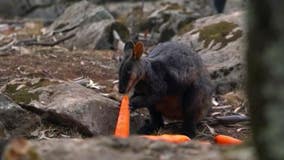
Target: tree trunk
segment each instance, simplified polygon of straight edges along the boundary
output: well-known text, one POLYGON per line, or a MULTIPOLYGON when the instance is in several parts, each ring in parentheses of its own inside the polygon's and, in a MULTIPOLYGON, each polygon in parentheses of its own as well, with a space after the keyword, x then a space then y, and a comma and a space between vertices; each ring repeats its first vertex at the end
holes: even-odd
POLYGON ((250 109, 252 120, 252 127, 254 135, 254 141, 260 160, 284 160, 284 0, 251 0, 249 8, 248 19, 249 24, 248 43, 249 43, 247 52, 248 74, 248 94, 250 105, 250 109))

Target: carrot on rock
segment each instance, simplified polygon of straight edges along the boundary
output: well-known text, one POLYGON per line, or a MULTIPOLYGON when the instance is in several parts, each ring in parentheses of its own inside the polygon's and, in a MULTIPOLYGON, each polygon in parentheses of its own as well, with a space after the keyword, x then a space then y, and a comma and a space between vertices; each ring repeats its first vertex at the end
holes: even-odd
POLYGON ((178 143, 176 144, 181 143, 187 142, 191 140, 190 138, 184 135, 174 135, 164 134, 162 135, 143 135, 142 137, 152 140, 165 141, 163 142, 178 143))

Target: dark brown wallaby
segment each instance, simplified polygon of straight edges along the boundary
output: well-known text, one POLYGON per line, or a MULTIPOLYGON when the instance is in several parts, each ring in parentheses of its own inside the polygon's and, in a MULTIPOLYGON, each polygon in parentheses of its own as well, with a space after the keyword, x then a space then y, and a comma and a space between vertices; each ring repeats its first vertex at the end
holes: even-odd
POLYGON ((133 110, 143 107, 147 107, 151 117, 151 122, 140 129, 139 133, 149 134, 163 126, 163 116, 170 119, 178 119, 183 120, 183 130, 185 134, 191 137, 195 137, 195 129, 197 124, 206 114, 209 108, 211 99, 212 87, 199 55, 184 44, 172 42, 161 43, 156 47, 145 57, 141 58, 142 54, 144 51, 143 45, 140 41, 135 44, 132 42, 126 42, 124 49, 124 56, 120 65, 119 74, 119 92, 124 94, 129 92, 134 87, 134 92, 130 99, 130 105, 133 110))

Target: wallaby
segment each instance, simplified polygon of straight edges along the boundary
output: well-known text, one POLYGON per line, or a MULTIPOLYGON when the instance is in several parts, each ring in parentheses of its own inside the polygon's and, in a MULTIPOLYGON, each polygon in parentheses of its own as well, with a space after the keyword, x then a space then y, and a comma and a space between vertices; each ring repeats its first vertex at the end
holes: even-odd
POLYGON ((164 125, 162 116, 170 119, 183 120, 183 133, 191 137, 195 137, 196 124, 206 115, 210 105, 212 89, 207 73, 198 54, 196 53, 184 44, 175 42, 168 42, 162 43, 157 46, 144 57, 141 58, 144 48, 143 42, 132 43, 134 42, 126 42, 124 49, 124 55, 121 62, 119 70, 119 92, 125 94, 134 88, 134 92, 130 99, 130 105, 132 110, 147 106, 151 118, 151 122, 140 129, 139 133, 148 134, 157 130, 164 125))

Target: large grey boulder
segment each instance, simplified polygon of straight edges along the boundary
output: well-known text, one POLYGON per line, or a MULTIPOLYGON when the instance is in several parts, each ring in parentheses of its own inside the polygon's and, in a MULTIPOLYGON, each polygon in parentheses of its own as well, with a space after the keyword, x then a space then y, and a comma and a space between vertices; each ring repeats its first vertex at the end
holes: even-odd
POLYGON ((3 153, 2 159, 14 159, 37 160, 66 160, 64 159, 73 160, 88 160, 93 159, 108 160, 112 159, 121 160, 129 159, 134 160, 157 160, 155 159, 170 160, 174 159, 183 160, 193 159, 204 160, 255 160, 256 158, 252 147, 244 146, 232 148, 221 148, 205 142, 192 141, 181 144, 168 143, 159 141, 151 141, 141 137, 136 136, 120 139, 112 137, 101 137, 103 136, 90 139, 53 139, 37 141, 37 140, 28 141, 20 138, 13 139, 9 141, 5 140, 0 140, 0 154, 3 153))
POLYGON ((161 142, 155 142, 142 138, 134 137, 123 139, 118 139, 110 137, 100 137, 95 139, 81 140, 77 139, 71 140, 57 139, 46 141, 37 142, 35 141, 31 144, 36 148, 39 155, 43 160, 53 159, 54 160, 68 159, 71 160, 78 160, 76 159, 85 160, 93 159, 108 160, 112 159, 121 160, 131 159, 138 160, 150 160, 163 159, 165 160, 176 159, 180 160, 193 159, 207 160, 212 159, 221 159, 221 155, 216 149, 212 149, 209 145, 204 145, 192 142, 181 145, 174 144, 161 142))
POLYGON ((40 119, 37 115, 23 109, 18 105, 11 100, 10 98, 5 95, 1 93, 0 94, 0 139, 2 138, 6 138, 12 136, 30 136, 30 133, 35 130, 39 127, 41 123, 40 119))
POLYGON ((246 34, 244 20, 245 12, 235 12, 230 14, 222 14, 204 18, 197 20, 189 25, 190 31, 180 36, 173 38, 173 40, 179 41, 187 44, 193 47, 200 55, 208 69, 210 73, 211 78, 216 86, 217 92, 226 92, 241 86, 245 75, 244 52, 246 48, 245 41, 245 36, 246 34))
POLYGON ((62 14, 64 10, 72 1, 60 0, 8 0, 10 1, 4 0, 0 0, 0 16, 12 17, 16 16, 34 18, 40 18, 47 21, 51 21, 53 20, 61 14, 62 14))
MULTIPOLYGON (((15 80, 6 85, 3 91, 13 98, 26 109, 40 115, 47 120, 54 123, 76 129, 82 134, 87 136, 98 135, 113 135, 117 119, 119 106, 118 102, 102 96, 93 90, 87 88, 75 83, 67 82, 53 81, 45 79, 31 80, 26 79, 24 80, 15 80), (13 87, 19 90, 6 90, 13 87), (18 97, 22 93, 22 98, 18 97)), ((132 114, 131 119, 131 132, 134 133, 144 124, 144 118, 139 114, 132 114)))
POLYGON ((12 141, 0 142, 0 149, 3 148, 4 152, 3 159, 9 159, 15 155, 21 159, 26 159, 30 160, 34 159, 49 160, 66 160, 64 159, 73 160, 87 160, 91 159, 110 160, 110 159, 123 160, 129 159, 134 160, 158 160, 156 159, 169 160, 175 159, 182 160, 194 159, 201 160, 255 160, 255 155, 252 148, 245 146, 234 148, 221 148, 204 142, 192 141, 181 144, 168 143, 159 141, 151 141, 140 137, 135 136, 123 139, 119 139, 112 137, 98 137, 90 139, 54 139, 38 141, 34 140, 32 141, 28 141, 21 139, 13 139, 12 141), (21 154, 14 154, 19 153, 21 154))
POLYGON ((70 36, 71 38, 66 40, 63 44, 66 47, 70 49, 78 48, 81 49, 109 49, 113 47, 114 38, 113 37, 113 30, 116 30, 124 42, 128 38, 129 34, 127 27, 120 23, 115 21, 112 15, 103 7, 95 5, 87 1, 82 1, 77 3, 76 3, 66 9, 63 14, 59 17, 54 22, 48 29, 46 34, 56 36, 70 36))

